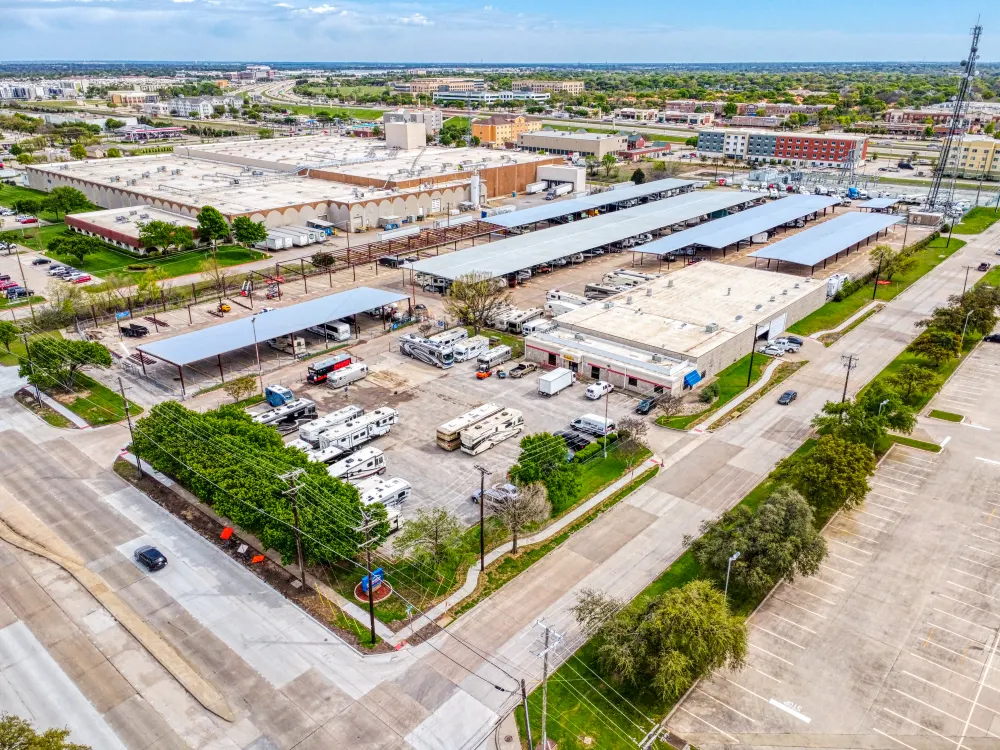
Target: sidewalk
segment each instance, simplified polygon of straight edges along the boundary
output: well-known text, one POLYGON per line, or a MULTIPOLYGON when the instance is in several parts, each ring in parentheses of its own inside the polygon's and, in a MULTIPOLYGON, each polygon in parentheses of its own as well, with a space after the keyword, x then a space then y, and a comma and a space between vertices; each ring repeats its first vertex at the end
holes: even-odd
POLYGON ((51 397, 44 393, 40 393, 41 399, 43 403, 73 423, 78 429, 90 429, 91 426, 85 420, 51 397))
POLYGON ((700 434, 708 430, 709 426, 727 414, 752 395, 763 388, 769 381, 774 372, 782 362, 776 358, 765 369, 758 381, 720 409, 712 413, 705 419, 689 428, 689 433, 700 434))

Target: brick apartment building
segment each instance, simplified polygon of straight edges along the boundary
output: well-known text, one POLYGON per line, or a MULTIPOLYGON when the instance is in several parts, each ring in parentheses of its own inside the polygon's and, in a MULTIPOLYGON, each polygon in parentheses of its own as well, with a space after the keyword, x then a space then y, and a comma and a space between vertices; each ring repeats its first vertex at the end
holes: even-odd
POLYGON ((868 138, 862 136, 830 135, 819 134, 754 132, 730 129, 699 131, 697 150, 699 156, 730 158, 742 158, 752 161, 787 160, 793 166, 841 166, 851 158, 857 163, 867 157, 868 138))

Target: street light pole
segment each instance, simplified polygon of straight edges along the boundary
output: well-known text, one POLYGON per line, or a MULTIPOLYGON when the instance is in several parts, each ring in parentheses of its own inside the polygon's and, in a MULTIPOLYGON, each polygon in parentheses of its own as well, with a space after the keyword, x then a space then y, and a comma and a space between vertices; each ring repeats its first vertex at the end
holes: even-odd
POLYGON ((740 551, 736 551, 728 558, 727 563, 727 569, 725 586, 724 593, 724 600, 727 600, 728 596, 728 588, 730 576, 730 572, 732 563, 740 557, 741 553, 740 551))
POLYGON ((261 394, 264 394, 264 387, 262 373, 262 368, 259 353, 258 339, 257 339, 255 326, 256 320, 256 314, 250 318, 253 332, 256 362, 258 367, 258 372, 260 384, 261 394))
POLYGON ((960 343, 959 356, 961 356, 963 345, 964 347, 964 338, 966 331, 968 320, 972 313, 973 314, 974 310, 970 310, 965 317, 965 318, 961 335, 960 343))
MULTIPOLYGON (((886 399, 881 401, 879 407, 878 414, 878 418, 880 418, 882 410, 890 401, 886 399)), ((877 435, 874 441, 873 439, 873 444, 872 449, 874 452, 877 441, 877 435)))

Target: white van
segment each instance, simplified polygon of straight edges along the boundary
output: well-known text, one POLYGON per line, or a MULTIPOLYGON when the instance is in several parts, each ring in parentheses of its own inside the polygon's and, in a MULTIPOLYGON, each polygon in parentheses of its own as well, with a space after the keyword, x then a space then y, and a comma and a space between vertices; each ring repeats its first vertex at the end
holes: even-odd
POLYGON ((476 336, 459 341, 453 345, 454 360, 457 362, 466 361, 477 357, 489 349, 489 339, 484 336, 476 336))
POLYGON ((615 421, 592 414, 585 414, 571 422, 571 427, 578 431, 587 433, 602 437, 617 431, 615 421))
POLYGON ((339 388, 367 377, 369 369, 367 365, 362 363, 354 363, 332 372, 327 376, 326 385, 330 388, 339 388))
POLYGON ((484 372, 488 371, 511 359, 512 353, 510 346, 500 345, 478 356, 477 361, 479 371, 484 372))
POLYGON ((598 400, 603 396, 612 392, 614 388, 613 385, 606 381, 598 381, 588 386, 585 392, 586 397, 591 400, 598 400))

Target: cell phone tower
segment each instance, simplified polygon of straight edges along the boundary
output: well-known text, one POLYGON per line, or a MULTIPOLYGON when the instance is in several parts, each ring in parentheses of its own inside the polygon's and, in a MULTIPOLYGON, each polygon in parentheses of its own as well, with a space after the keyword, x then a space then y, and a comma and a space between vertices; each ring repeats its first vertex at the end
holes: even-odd
POLYGON ((977 74, 978 48, 983 27, 977 21, 971 32, 972 40, 969 56, 961 62, 962 71, 958 92, 954 102, 954 110, 935 170, 927 201, 928 207, 933 210, 948 208, 952 201, 964 119, 967 106, 972 96, 974 80, 977 74), (942 195, 941 188, 953 154, 956 163, 952 167, 952 178, 946 195, 942 195))

